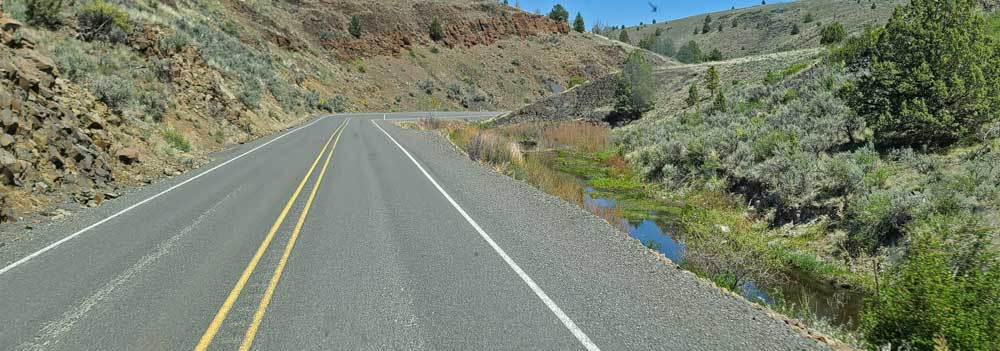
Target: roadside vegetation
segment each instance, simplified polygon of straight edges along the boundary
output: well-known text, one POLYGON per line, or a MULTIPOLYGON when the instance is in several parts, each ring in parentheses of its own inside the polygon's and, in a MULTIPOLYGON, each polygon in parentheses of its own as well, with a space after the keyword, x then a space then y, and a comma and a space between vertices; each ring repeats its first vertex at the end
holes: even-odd
POLYGON ((761 81, 723 86, 714 67, 689 89, 689 108, 664 116, 638 119, 656 106, 644 99, 649 77, 640 60, 630 56, 616 91, 616 113, 630 115, 631 125, 613 130, 586 122, 533 123, 493 126, 452 122, 444 127, 453 141, 473 158, 582 206, 586 188, 594 189, 589 195, 617 199, 615 207, 591 209, 614 224, 655 214, 672 225, 687 247, 682 266, 733 291, 749 282, 773 288, 791 280, 849 290, 867 295, 859 319, 846 326, 809 313, 808 302, 783 299, 780 291, 772 291, 774 309, 798 318, 856 347, 887 349, 995 349, 1000 343, 1000 215, 1000 51, 997 16, 984 18, 971 1, 913 0, 911 5, 899 8, 886 25, 847 39, 837 23, 824 27, 822 42, 831 47, 822 59, 765 75, 761 81))

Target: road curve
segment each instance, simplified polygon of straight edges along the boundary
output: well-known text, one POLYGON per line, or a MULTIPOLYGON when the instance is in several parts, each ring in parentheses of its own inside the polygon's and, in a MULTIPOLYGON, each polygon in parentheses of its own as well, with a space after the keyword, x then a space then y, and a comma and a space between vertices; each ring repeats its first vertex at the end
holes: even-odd
MULTIPOLYGON (((26 239, 0 248, 0 350, 248 350, 413 349, 680 350, 796 350, 824 348, 737 297, 716 290, 690 274, 666 264, 637 243, 581 209, 467 160, 442 138, 429 133, 399 129, 387 120, 426 117, 427 113, 331 115, 292 130, 227 150, 199 170, 130 192, 123 197, 33 230, 26 239)), ((435 114, 439 117, 488 117, 488 113, 435 114)))

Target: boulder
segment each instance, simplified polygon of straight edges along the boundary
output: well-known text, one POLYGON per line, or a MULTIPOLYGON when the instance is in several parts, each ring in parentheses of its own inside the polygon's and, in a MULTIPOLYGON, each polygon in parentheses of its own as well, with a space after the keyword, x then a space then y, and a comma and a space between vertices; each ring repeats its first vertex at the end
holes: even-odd
POLYGON ((0 109, 5 109, 10 107, 11 106, 12 98, 9 93, 8 93, 4 91, 0 91, 0 109))
POLYGON ((15 140, 14 137, 8 134, 0 132, 0 147, 6 147, 14 143, 15 140))
POLYGON ((15 155, 9 151, 5 149, 0 149, 0 167, 6 167, 13 166, 17 161, 15 155))
POLYGON ((117 151, 115 155, 118 160, 126 165, 130 165, 134 163, 139 162, 140 156, 140 151, 133 147, 127 147, 121 149, 117 151))
POLYGON ((10 17, 0 16, 0 30, 3 30, 5 32, 14 32, 18 30, 24 24, 10 17))

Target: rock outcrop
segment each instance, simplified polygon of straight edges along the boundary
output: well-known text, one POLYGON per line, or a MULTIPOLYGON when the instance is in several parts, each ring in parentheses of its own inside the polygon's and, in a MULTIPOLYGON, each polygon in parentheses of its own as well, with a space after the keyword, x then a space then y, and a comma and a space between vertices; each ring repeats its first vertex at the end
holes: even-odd
POLYGON ((596 79, 561 93, 556 94, 496 118, 494 122, 501 124, 525 122, 583 119, 598 121, 605 120, 612 109, 614 102, 614 92, 618 82, 619 74, 611 74, 596 79))
MULTIPOLYGON (((95 103, 93 98, 80 97, 88 95, 63 81, 52 59, 37 52, 32 41, 17 33, 21 26, 19 22, 0 14, 0 39, 4 42, 0 46, 0 191, 0 220, 12 218, 11 202, 19 199, 9 196, 18 192, 47 192, 59 189, 74 195, 110 191, 114 177, 108 156, 113 142, 106 128, 117 121, 102 105, 95 103)), ((94 201, 92 196, 85 201, 94 201)))

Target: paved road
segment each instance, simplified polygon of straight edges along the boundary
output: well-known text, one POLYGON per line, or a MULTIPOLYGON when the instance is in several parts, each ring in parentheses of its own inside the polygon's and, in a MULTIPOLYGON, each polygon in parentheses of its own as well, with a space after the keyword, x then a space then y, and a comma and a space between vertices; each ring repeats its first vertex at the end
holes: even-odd
MULTIPOLYGON (((426 132, 399 129, 379 115, 332 115, 285 133, 237 147, 200 170, 137 190, 99 207, 32 231, 29 241, 2 249, 0 278, 0 349, 105 350, 194 350, 469 349, 619 350, 623 349, 738 350, 816 349, 821 347, 739 299, 720 292, 660 259, 582 210, 467 160, 442 139, 426 132)), ((416 116, 395 113, 389 119, 416 116)))

